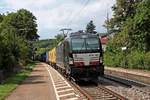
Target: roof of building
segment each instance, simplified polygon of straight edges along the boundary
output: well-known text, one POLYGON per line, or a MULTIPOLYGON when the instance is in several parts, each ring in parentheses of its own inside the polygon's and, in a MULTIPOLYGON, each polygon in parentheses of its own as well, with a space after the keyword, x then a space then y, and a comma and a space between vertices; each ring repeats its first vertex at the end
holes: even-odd
POLYGON ((108 42, 108 37, 106 35, 105 37, 101 37, 100 39, 102 44, 107 44, 108 42))

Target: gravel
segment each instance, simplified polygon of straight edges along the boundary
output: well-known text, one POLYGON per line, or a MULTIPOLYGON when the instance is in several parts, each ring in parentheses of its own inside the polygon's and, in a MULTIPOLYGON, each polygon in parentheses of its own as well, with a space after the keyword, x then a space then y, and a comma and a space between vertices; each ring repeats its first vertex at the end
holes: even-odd
POLYGON ((150 87, 138 87, 132 86, 131 88, 129 87, 124 86, 113 81, 108 80, 106 79, 100 78, 99 81, 100 79, 100 84, 104 85, 104 86, 113 91, 114 91, 119 94, 125 97, 130 100, 150 100, 150 87))

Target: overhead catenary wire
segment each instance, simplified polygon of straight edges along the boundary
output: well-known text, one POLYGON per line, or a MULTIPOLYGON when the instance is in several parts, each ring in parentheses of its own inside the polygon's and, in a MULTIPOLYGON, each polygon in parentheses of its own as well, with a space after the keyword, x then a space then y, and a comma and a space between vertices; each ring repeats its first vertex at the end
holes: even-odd
MULTIPOLYGON (((81 12, 83 11, 88 4, 90 0, 87 0, 84 4, 82 8, 76 13, 75 13, 73 17, 71 17, 69 21, 67 26, 70 26, 72 24, 73 20, 77 19, 77 16, 80 16, 81 12)), ((70 14, 73 15, 73 13, 70 14)))
MULTIPOLYGON (((72 10, 68 17, 68 21, 69 19, 68 25, 70 21, 71 22, 72 19, 74 14, 76 14, 76 11, 80 12, 78 11, 77 9, 73 15, 73 11, 72 10)), ((85 0, 83 0, 81 3, 81 4, 84 3, 85 0)))

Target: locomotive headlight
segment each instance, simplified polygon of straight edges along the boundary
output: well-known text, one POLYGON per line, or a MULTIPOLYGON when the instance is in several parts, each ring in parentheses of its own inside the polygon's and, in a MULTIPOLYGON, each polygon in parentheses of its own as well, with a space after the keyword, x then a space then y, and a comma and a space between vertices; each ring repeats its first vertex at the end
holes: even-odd
POLYGON ((103 63, 103 58, 101 56, 99 61, 101 62, 99 63, 103 63))
POLYGON ((69 58, 69 64, 73 64, 73 58, 69 58))
POLYGON ((82 35, 82 38, 87 38, 87 35, 82 35))
POLYGON ((69 64, 73 64, 73 61, 69 61, 69 64))

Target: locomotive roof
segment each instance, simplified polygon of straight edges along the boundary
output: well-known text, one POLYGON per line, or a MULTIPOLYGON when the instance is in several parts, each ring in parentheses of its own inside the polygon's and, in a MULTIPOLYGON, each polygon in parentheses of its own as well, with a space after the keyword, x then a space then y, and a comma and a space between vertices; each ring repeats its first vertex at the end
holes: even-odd
POLYGON ((70 33, 69 37, 73 38, 76 37, 80 37, 84 36, 91 37, 97 37, 98 35, 99 34, 86 33, 74 32, 76 33, 70 33))

